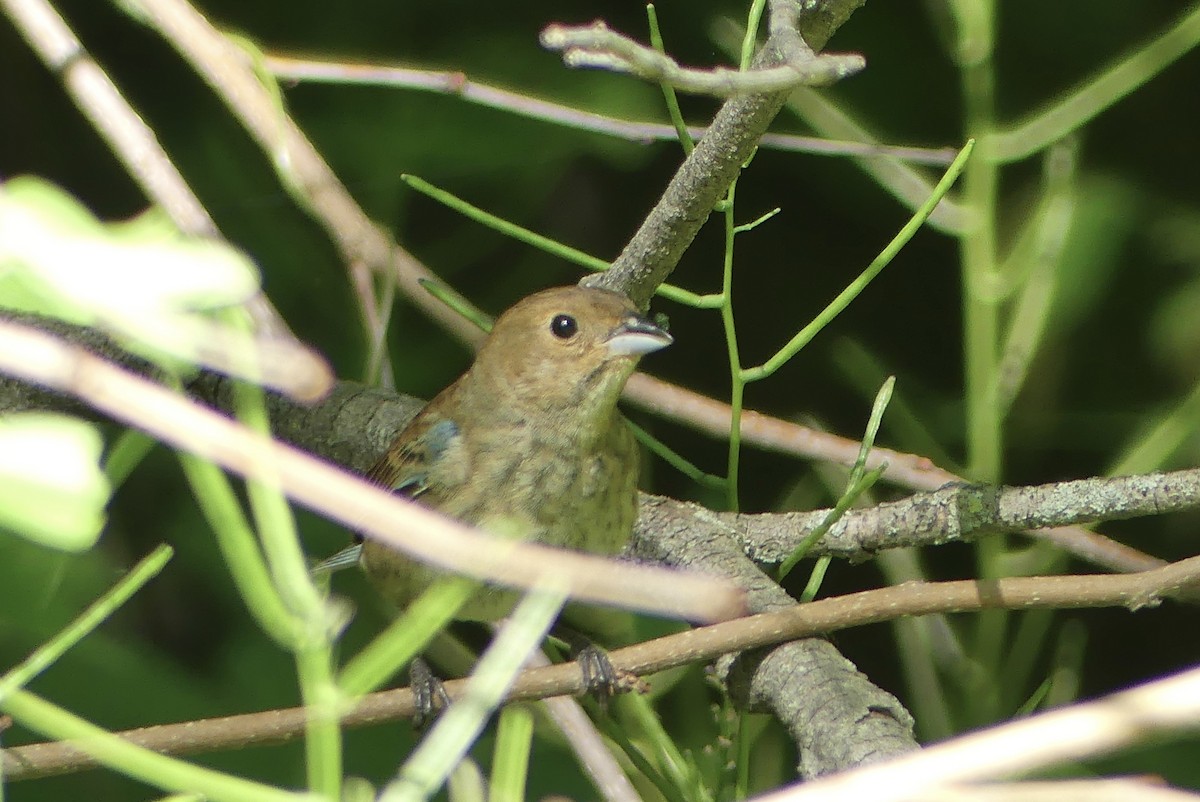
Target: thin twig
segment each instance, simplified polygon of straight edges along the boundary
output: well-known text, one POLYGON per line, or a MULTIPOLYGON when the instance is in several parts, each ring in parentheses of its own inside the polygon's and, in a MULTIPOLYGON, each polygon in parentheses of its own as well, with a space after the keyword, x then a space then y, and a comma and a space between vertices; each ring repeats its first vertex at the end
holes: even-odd
MULTIPOLYGON (((258 77, 248 53, 239 49, 184 0, 133 0, 148 20, 214 90, 266 153, 287 187, 324 228, 341 253, 348 270, 361 267, 377 275, 392 276, 409 300, 463 342, 474 343, 481 337, 478 330, 420 287, 419 281, 434 274, 391 239, 365 214, 327 163, 258 77)), ((372 333, 383 324, 378 314, 378 300, 370 291, 370 282, 351 276, 351 286, 357 290, 360 311, 372 333)))
MULTIPOLYGON (((150 199, 164 210, 181 232, 196 237, 220 239, 221 235, 213 221, 158 141, 156 135, 124 98, 116 86, 81 44, 64 20, 46 0, 0 0, 0 5, 16 27, 53 74, 58 75, 72 100, 106 142, 128 173, 150 199)), ((262 333, 281 338, 292 338, 291 331, 261 291, 247 305, 262 333)))
MULTIPOLYGON (((938 583, 913 583, 856 593, 677 633, 611 652, 610 659, 617 670, 644 675, 695 662, 711 660, 721 655, 908 616, 968 612, 989 609, 1045 609, 1125 606, 1134 610, 1157 604, 1163 597, 1200 582, 1200 557, 1193 557, 1155 570, 1134 574, 1030 577, 985 581, 970 580, 938 583)), ((134 743, 165 753, 178 754, 283 742, 301 735, 306 712, 300 707, 241 715, 141 728, 120 733, 134 743)), ((12 781, 82 770, 95 764, 69 744, 45 743, 5 749, 5 776, 12 781)), ((519 701, 587 691, 577 664, 569 663, 525 671, 512 687, 508 700, 519 701)), ((413 714, 412 693, 406 688, 370 694, 342 718, 346 726, 360 726, 409 717, 413 714)), ((464 679, 445 683, 452 699, 463 690, 464 679)), ((1195 722, 1199 711, 1190 714, 1195 722)))
MULTIPOLYGON (((347 63, 269 54, 264 63, 275 77, 282 80, 361 85, 373 85, 418 90, 457 96, 469 102, 576 129, 600 133, 638 142, 677 141, 677 132, 672 125, 620 119, 555 103, 473 80, 461 71, 435 71, 375 64, 347 63)), ((780 133, 766 133, 759 142, 761 148, 828 156, 852 156, 868 158, 892 158, 915 164, 946 167, 958 153, 954 148, 925 148, 839 140, 780 133)), ((707 127, 691 126, 686 130, 694 140, 703 138, 707 127)))
POLYGON ((610 29, 601 21, 585 26, 550 25, 541 33, 541 43, 549 49, 561 52, 567 66, 597 68, 632 74, 646 80, 669 85, 681 91, 727 98, 739 95, 787 91, 798 85, 823 86, 857 73, 865 67, 865 60, 858 54, 815 54, 807 48, 777 66, 763 66, 744 72, 720 67, 708 70, 682 68, 671 58, 610 29))

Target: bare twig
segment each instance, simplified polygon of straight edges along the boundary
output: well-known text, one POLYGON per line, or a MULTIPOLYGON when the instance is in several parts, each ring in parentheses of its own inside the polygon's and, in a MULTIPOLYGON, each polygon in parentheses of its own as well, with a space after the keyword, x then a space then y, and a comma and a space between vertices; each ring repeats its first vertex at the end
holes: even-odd
MULTIPOLYGON (((1138 574, 1032 577, 997 580, 915 583, 847 595, 686 631, 611 652, 610 657, 615 668, 641 675, 744 650, 907 616, 998 609, 1030 609, 1123 606, 1135 609, 1154 605, 1167 595, 1200 582, 1200 556, 1138 574)), ((305 714, 301 707, 149 727, 120 733, 133 742, 158 751, 177 754, 283 742, 302 734, 305 714)), ((4 750, 5 776, 12 781, 81 770, 95 764, 68 743, 43 743, 4 750)), ((577 664, 569 663, 525 671, 511 688, 510 702, 586 692, 577 664)), ((370 694, 342 719, 347 726, 363 726, 413 715, 413 696, 407 688, 370 694)), ((1002 773, 1030 766, 1013 763, 1015 748, 997 750, 989 771, 946 775, 944 783, 989 778, 1002 773)), ((1171 721, 1195 726, 1200 719, 1200 708, 1189 708, 1172 715, 1171 721)), ((452 698, 462 691, 464 679, 445 683, 452 698)), ((1188 684, 1193 702, 1200 699, 1200 685, 1188 684)), ((1193 671, 1190 683, 1200 683, 1200 671, 1193 671)))
POLYGON ((1169 787, 1160 779, 1152 777, 1142 778, 1121 777, 1116 778, 1027 781, 950 785, 921 792, 921 802, 1130 802, 1200 802, 1200 794, 1169 787))
MULTIPOLYGON (((162 147, 155 134, 123 97, 118 89, 77 39, 64 20, 46 0, 0 0, 0 5, 33 49, 52 72, 59 76, 72 100, 107 143, 130 175, 150 199, 164 210, 181 232, 192 236, 216 239, 222 238, 215 224, 162 147)), ((263 334, 291 339, 290 329, 260 291, 247 305, 263 334)))
POLYGON ((572 67, 589 67, 629 73, 649 81, 668 84, 679 91, 729 98, 738 95, 787 91, 798 85, 823 86, 862 71, 866 61, 858 54, 817 55, 809 48, 798 49, 783 63, 777 66, 765 66, 745 72, 720 67, 708 70, 682 68, 670 57, 609 29, 601 20, 587 26, 551 25, 542 31, 541 43, 549 49, 562 52, 564 63, 572 67))
MULTIPOLYGON (((608 272, 585 278, 583 283, 624 292, 641 306, 647 305, 655 289, 666 279, 738 172, 786 100, 787 91, 762 94, 739 95, 723 104, 706 135, 682 164, 656 204, 608 272)), ((800 52, 821 50, 830 35, 864 0, 840 0, 808 5, 808 13, 801 19, 795 3, 771 2, 770 35, 751 66, 756 70, 780 65, 799 58, 800 52)))
MULTIPOLYGON (((928 459, 876 447, 867 464, 889 463, 885 476, 900 484, 934 491, 872 509, 854 510, 812 553, 862 558, 881 549, 910 545, 933 545, 951 539, 983 535, 993 525, 1008 532, 1022 520, 1014 513, 972 523, 928 518, 931 511, 943 516, 957 513, 963 494, 984 492, 979 488, 965 486, 957 477, 934 466, 928 459)), ((321 405, 289 406, 272 396, 274 424, 281 438, 355 470, 364 470, 412 415, 421 402, 342 381, 328 400, 321 405)), ((1193 481, 1191 471, 1138 478, 1080 480, 1084 483, 1007 490, 1009 500, 1024 494, 1029 524, 1048 521, 1097 520, 1182 509, 1194 504, 1185 486, 1174 484, 1169 506, 1147 498, 1139 501, 1136 494, 1164 482, 1193 481), (1135 496, 1109 502, 1091 493, 1070 504, 1060 503, 1072 494, 1071 487, 1133 491, 1135 496)), ((651 541, 668 526, 689 528, 699 537, 726 536, 743 545, 756 559, 771 562, 803 536, 825 511, 742 515, 715 512, 675 500, 643 495, 641 534, 651 541)), ((745 441, 773 451, 853 465, 858 442, 747 410, 742 420, 745 441)), ((688 423, 713 437, 728 437, 728 405, 642 374, 631 377, 636 401, 666 417, 688 423)), ((1150 570, 1165 562, 1079 527, 1059 526, 1033 531, 1033 535, 1057 542, 1068 552, 1103 567, 1121 571, 1150 570)), ((8 311, 0 318, 38 327, 132 371, 145 375, 147 366, 92 329, 8 311)), ((0 411, 39 409, 79 412, 78 406, 0 377, 0 411)), ((211 379, 202 378, 194 389, 200 397, 224 409, 229 406, 211 379)))
MULTIPOLYGON (((419 286, 419 279, 434 277, 430 271, 382 232, 357 203, 289 115, 281 109, 277 99, 259 79, 247 54, 235 46, 184 0, 133 0, 156 30, 169 41, 215 91, 264 150, 287 186, 323 227, 340 251, 349 271, 359 267, 377 275, 393 277, 407 297, 433 319, 464 342, 476 343, 481 335, 475 327, 419 286)), ((382 325, 378 300, 370 291, 370 282, 351 275, 351 284, 358 292, 359 309, 372 333, 382 325)))
MULTIPOLYGON (((465 100, 538 120, 640 142, 678 140, 677 131, 672 125, 619 119, 551 102, 470 79, 461 71, 435 71, 375 64, 344 63, 269 54, 264 60, 273 75, 281 80, 383 86, 418 90, 458 96, 465 100)), ((958 153, 954 148, 925 148, 829 139, 782 133, 767 133, 759 140, 761 148, 829 156, 852 156, 866 158, 891 158, 914 164, 946 167, 958 153)), ((687 131, 697 141, 707 133, 707 127, 691 126, 687 131)))

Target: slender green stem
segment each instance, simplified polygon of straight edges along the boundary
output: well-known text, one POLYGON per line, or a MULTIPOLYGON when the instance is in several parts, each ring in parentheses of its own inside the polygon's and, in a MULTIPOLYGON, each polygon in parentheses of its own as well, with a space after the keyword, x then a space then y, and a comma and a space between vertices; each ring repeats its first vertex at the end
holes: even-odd
POLYGON ((805 588, 799 598, 799 602, 804 603, 810 602, 815 598, 818 593, 828 568, 832 560, 830 556, 826 555, 818 559, 815 565, 805 588))
POLYGON ((444 628, 478 588, 478 583, 459 576, 450 576, 436 582, 405 608, 404 612, 378 636, 347 663, 338 678, 338 684, 342 692, 350 697, 359 697, 380 687, 400 669, 418 655, 435 635, 444 628))
POLYGON ((740 358, 733 307, 732 289, 734 242, 737 233, 734 221, 734 206, 737 182, 736 177, 731 184, 723 203, 723 214, 725 226, 725 246, 722 279, 722 303, 720 310, 727 348, 731 377, 731 389, 730 398, 731 416, 726 478, 726 499, 729 509, 738 510, 739 506, 740 427, 746 381, 740 358))
POLYGON ((750 68, 756 48, 758 31, 766 4, 766 0, 754 0, 749 10, 746 30, 743 38, 739 60, 739 68, 744 71, 750 68))
POLYGON ((300 641, 301 626, 283 600, 272 581, 260 548, 228 478, 212 463, 182 451, 177 457, 202 513, 216 536, 218 546, 238 590, 250 613, 267 634, 285 648, 294 649, 300 641))
POLYGON ((1074 184, 1076 142, 1058 144, 1046 151, 1044 192, 1035 212, 1031 215, 1017 244, 1000 271, 1013 286, 1022 287, 1010 314, 995 379, 998 384, 997 399, 1005 417, 1027 376, 1029 368, 1039 350, 1048 327, 1052 304, 1061 272, 1059 268, 1077 206, 1074 184))
POLYGON ((992 0, 981 0, 965 18, 960 31, 960 48, 966 55, 962 64, 962 83, 968 135, 981 143, 980 158, 971 161, 964 172, 964 198, 974 217, 974 227, 961 240, 964 295, 966 400, 968 461, 971 479, 998 482, 1001 472, 1001 418, 996 400, 995 372, 999 356, 999 304, 993 289, 998 280, 996 232, 998 169, 983 148, 994 127, 994 77, 990 44, 993 38, 995 14, 992 0))
POLYGON ((105 766, 169 792, 199 793, 212 802, 311 802, 311 796, 232 776, 226 773, 193 765, 139 746, 78 717, 27 691, 16 690, 0 701, 0 708, 23 726, 52 740, 67 741, 105 766))
MULTIPOLYGON (((1000 355, 1000 277, 997 262, 998 166, 985 148, 995 126, 995 80, 992 58, 995 23, 994 0, 955 1, 960 15, 959 53, 967 133, 981 142, 980 158, 971 161, 964 175, 963 198, 973 216, 974 226, 960 241, 964 307, 964 361, 968 476, 977 481, 999 482, 1002 471, 1002 432, 1003 414, 996 377, 1000 355)), ((999 681, 1000 659, 1005 643, 1008 618, 1004 611, 984 611, 975 620, 974 656, 989 687, 974 690, 968 700, 977 721, 989 720, 995 715, 996 694, 991 691, 991 684, 999 681)), ((977 575, 984 579, 995 578, 1007 542, 1003 535, 980 539, 976 545, 977 575)))
POLYGON ((157 443, 154 439, 136 429, 125 429, 107 454, 103 468, 110 485, 110 492, 114 493, 149 453, 157 443))
POLYGON ((649 741, 650 752, 659 757, 658 764, 665 779, 669 781, 680 798, 700 802, 709 802, 708 794, 697 797, 697 785, 694 768, 681 751, 678 744, 665 729, 651 703, 645 696, 638 694, 629 694, 621 697, 619 701, 621 713, 634 721, 639 738, 649 741))
POLYGON ((1200 382, 1197 382, 1188 394, 1172 410, 1161 416, 1149 431, 1139 433, 1136 441, 1128 445, 1122 453, 1104 473, 1111 476, 1122 476, 1158 470, 1195 432, 1197 419, 1200 415, 1200 382))
MULTIPOLYGON (((334 611, 329 607, 312 580, 290 508, 278 482, 267 480, 249 480, 246 484, 250 506, 276 590, 303 629, 295 647, 301 695, 307 709, 305 746, 309 789, 331 800, 341 799, 342 766, 340 721, 341 696, 333 677, 332 633, 339 627, 334 611)), ((245 382, 235 382, 233 390, 233 407, 238 418, 250 429, 265 436, 270 436, 270 424, 262 388, 245 382)), ((236 315, 233 323, 245 327, 249 323, 244 315, 236 315)))
POLYGON ((305 746, 308 785, 310 790, 333 802, 341 799, 342 775, 342 739, 340 727, 340 713, 343 708, 343 699, 334 681, 330 648, 324 643, 318 641, 305 646, 297 654, 296 659, 301 693, 307 716, 305 746))
POLYGON ((523 802, 526 797, 526 788, 533 731, 533 714, 528 706, 519 704, 506 707, 499 716, 490 782, 489 802, 523 802))
POLYGON ((477 737, 531 651, 541 644, 567 597, 560 589, 535 589, 524 597, 481 658, 462 696, 443 712, 431 731, 401 767, 397 777, 382 791, 380 802, 396 802, 425 799, 437 790, 477 737))
MULTIPOLYGON (((610 266, 608 262, 560 243, 491 214, 415 176, 405 174, 400 179, 414 189, 468 217, 499 232, 589 270, 600 272, 608 270, 610 266)), ((720 301, 718 296, 701 295, 664 283, 658 289, 657 294, 666 299, 697 308, 718 308, 720 301)))
POLYGON ((683 457, 632 421, 626 420, 627 423, 634 433, 638 440, 657 456, 692 480, 704 486, 716 489, 723 489, 727 482, 721 477, 705 472, 683 457))
POLYGON ((1077 130, 1103 111, 1144 84, 1169 65, 1200 43, 1200 5, 1189 10, 1170 28, 1134 50, 1132 54, 1117 62, 1078 88, 1006 130, 993 134, 988 153, 997 161, 1013 161, 1029 156, 1077 130))
POLYGON ((799 332, 782 348, 762 365, 740 371, 743 381, 747 383, 763 379, 773 374, 813 339, 815 335, 847 307, 890 262, 921 226, 953 184, 970 160, 970 156, 974 148, 974 141, 970 140, 963 147, 930 196, 886 247, 856 279, 848 286, 809 324, 799 332))
POLYGON ((69 649, 91 632, 109 617, 151 579, 159 574, 174 552, 168 545, 160 545, 54 637, 39 647, 26 658, 0 677, 0 701, 14 691, 22 687, 56 661, 69 649))
POLYGON ((824 536, 845 514, 858 498, 875 484, 887 468, 886 462, 867 473, 849 486, 832 509, 828 512, 819 525, 812 530, 780 565, 777 572, 778 581, 782 581, 820 538, 824 536))
POLYGON ((688 796, 680 791, 647 756, 630 736, 629 728, 621 726, 610 716, 600 715, 594 717, 599 730, 622 750, 623 754, 632 765, 646 780, 652 784, 666 802, 690 802, 688 796))
MULTIPOLYGON (((322 621, 325 614, 324 602, 310 578, 307 563, 296 531, 294 518, 277 483, 260 480, 248 480, 247 489, 250 506, 272 577, 286 605, 308 625, 322 621)), ((270 436, 269 421, 261 389, 244 382, 235 382, 233 392, 235 414, 250 429, 265 436, 270 436)))
MULTIPOLYGON (((668 83, 660 83, 660 86, 668 112, 685 155, 689 157, 695 146, 682 115, 674 88, 668 83)), ((666 55, 665 47, 657 17, 656 10, 653 4, 647 4, 646 8, 650 33, 651 44, 661 54, 666 55)))
MULTIPOLYGON (((816 542, 828 532, 837 521, 841 519, 858 498, 877 482, 887 468, 886 462, 867 473, 866 463, 880 428, 883 414, 891 400, 894 391, 895 377, 890 375, 884 382, 876 396, 855 463, 852 467, 845 490, 832 510, 827 513, 820 525, 807 535, 778 568, 778 577, 781 582, 816 542)), ((819 560, 801 601, 809 601, 815 596, 828 564, 819 560)))
POLYGON ((493 322, 491 318, 468 303, 459 295, 450 288, 433 280, 423 278, 417 280, 422 288, 484 332, 490 332, 493 322))

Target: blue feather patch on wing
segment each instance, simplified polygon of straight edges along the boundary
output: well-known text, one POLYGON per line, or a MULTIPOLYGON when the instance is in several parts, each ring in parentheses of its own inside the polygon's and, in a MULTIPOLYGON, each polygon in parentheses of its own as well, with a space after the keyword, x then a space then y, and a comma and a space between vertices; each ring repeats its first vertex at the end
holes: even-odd
POLYGON ((410 498, 415 498, 427 489, 431 471, 459 438, 459 428, 452 420, 440 420, 429 428, 418 440, 414 455, 423 468, 403 477, 392 487, 392 492, 410 498))
POLYGON ((439 421, 430 428, 421 439, 427 451, 426 458, 430 464, 436 463, 459 436, 459 428, 453 421, 446 419, 439 421))

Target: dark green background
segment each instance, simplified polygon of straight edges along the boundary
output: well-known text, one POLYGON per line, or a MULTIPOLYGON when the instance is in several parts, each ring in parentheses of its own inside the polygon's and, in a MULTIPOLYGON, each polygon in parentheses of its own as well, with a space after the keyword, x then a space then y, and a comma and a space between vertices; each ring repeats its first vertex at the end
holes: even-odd
MULTIPOLYGON (((1005 482, 1038 483, 1101 473, 1121 450, 1200 378, 1200 231, 1197 100, 1200 54, 1191 53, 1087 126, 1080 143, 1080 209, 1045 347, 1007 423, 1005 482)), ((432 269, 492 313, 532 290, 578 279, 574 268, 471 223, 402 186, 400 173, 417 174, 495 213, 602 257, 615 257, 680 161, 678 146, 623 142, 415 91, 304 85, 285 92, 291 112, 369 213, 432 269)), ((118 728, 294 704, 297 696, 289 659, 261 638, 241 608, 171 456, 158 452, 135 474, 112 508, 110 529, 93 554, 63 558, 5 538, 0 541, 0 667, 20 659, 157 542, 168 541, 179 553, 166 572, 112 622, 36 682, 33 689, 105 726, 118 728)), ((73 1, 59 7, 151 125, 226 234, 261 265, 266 291, 299 335, 328 355, 342 378, 362 376, 364 339, 342 265, 324 233, 284 194, 264 157, 202 84, 158 37, 105 3, 73 1)), ((569 70, 536 43, 543 24, 601 19, 644 40, 644 14, 638 4, 355 2, 205 3, 211 19, 272 51, 465 71, 470 78, 631 119, 666 120, 658 90, 627 77, 569 70)), ((922 232, 855 304, 777 376, 749 390, 748 406, 795 419, 813 419, 848 437, 861 432, 874 390, 848 379, 841 353, 849 340, 872 352, 950 456, 962 459, 961 297, 956 243, 942 234, 922 232)), ((741 349, 747 364, 757 364, 811 318, 881 249, 909 215, 847 160, 763 150, 739 184, 738 214, 745 221, 779 205, 783 214, 738 242, 735 292, 741 349)), ((922 3, 875 1, 859 11, 831 42, 830 49, 862 52, 869 68, 829 92, 890 143, 958 147, 963 137, 958 79, 922 3)), ((1164 28, 1188 6, 1177 2, 1005 0, 997 46, 1000 119, 1020 117, 1164 28)), ((106 219, 140 212, 146 201, 5 19, 0 31, 0 176, 35 173, 63 185, 106 219)), ((1169 605, 1157 610, 1072 613, 1090 632, 1081 692, 1091 696, 1197 662, 1196 612, 1169 605)), ((721 398, 729 388, 718 316, 662 303, 678 344, 646 361, 648 371, 721 398)), ((391 340, 399 389, 426 398, 465 368, 470 354, 403 303, 396 310, 391 340)), ((706 66, 722 60, 707 31, 720 15, 743 15, 740 3, 664 3, 658 9, 668 47, 684 64, 706 66)), ((743 467, 743 508, 775 509, 785 496, 824 503, 806 464, 750 451, 743 467)), ((78 777, 12 786, 12 799, 153 798, 154 792, 100 771, 78 777)), ((1102 527, 1158 557, 1194 555, 1197 515, 1178 516, 1102 527)), ((347 770, 380 781, 401 756, 407 728, 394 725, 349 734, 347 770)), ((904 697, 889 632, 874 627, 839 635, 838 643, 875 681, 904 697)), ((212 764, 288 785, 303 782, 299 750, 285 747, 206 757, 212 764)), ((700 293, 719 288, 721 230, 710 225, 687 254, 673 280, 700 293)), ((1007 243, 1033 202, 1041 167, 1033 158, 1004 172, 1002 235, 1007 243)), ((1200 786, 1188 747, 1146 751, 1119 766, 1200 786)), ((677 449, 714 474, 723 470, 724 447, 677 427, 638 417, 677 449)), ((538 789, 590 796, 566 760, 537 762, 538 789)), ((663 711, 677 725, 694 719, 707 697, 695 681, 674 695, 663 711)), ((938 577, 970 576, 975 568, 966 547, 944 549, 929 559, 938 577)), ((352 579, 344 589, 363 605, 347 644, 362 643, 381 623, 371 601, 352 579)), ((827 593, 879 583, 873 567, 835 565, 827 593)), ((334 526, 303 517, 313 553, 329 553, 346 537, 334 526)), ((653 488, 681 497, 704 497, 667 467, 649 471, 653 488)), ((761 752, 765 782, 790 760, 776 739, 761 752)), ((684 101, 689 120, 703 124, 716 106, 704 99, 684 101)), ((1195 465, 1200 444, 1193 432, 1172 465, 1195 465)), ((804 132, 786 110, 773 130, 804 132)), ((885 421, 881 443, 905 447, 885 421)), ((7 745, 30 739, 19 729, 3 736, 7 745)))

